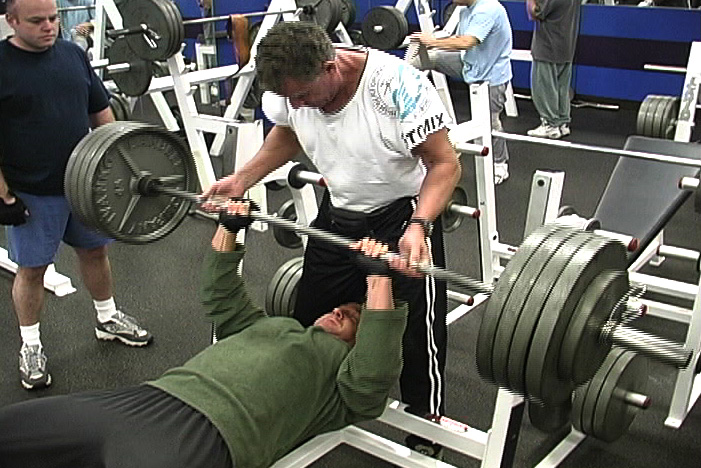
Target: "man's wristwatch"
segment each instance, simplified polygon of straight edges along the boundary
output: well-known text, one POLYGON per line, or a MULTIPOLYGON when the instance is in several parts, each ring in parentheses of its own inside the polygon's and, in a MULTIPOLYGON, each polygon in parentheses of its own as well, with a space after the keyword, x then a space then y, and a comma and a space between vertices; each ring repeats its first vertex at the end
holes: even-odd
POLYGON ((423 229, 425 237, 431 237, 433 230, 433 222, 430 221, 424 218, 410 218, 406 223, 405 228, 412 224, 420 224, 423 229))

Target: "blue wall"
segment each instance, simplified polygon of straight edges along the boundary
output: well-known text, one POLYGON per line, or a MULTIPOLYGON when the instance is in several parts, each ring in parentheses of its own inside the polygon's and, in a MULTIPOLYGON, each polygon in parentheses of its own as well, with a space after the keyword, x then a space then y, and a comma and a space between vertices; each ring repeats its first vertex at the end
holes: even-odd
MULTIPOLYGON (((681 95, 684 78, 682 74, 645 71, 642 66, 646 63, 686 67, 691 42, 701 40, 701 9, 647 8, 629 6, 583 5, 575 64, 573 86, 575 94, 617 100, 642 101, 647 94, 681 95)), ((512 24, 515 49, 529 49, 533 24, 527 19, 523 0, 502 0, 512 24)), ((264 11, 270 3, 265 0, 214 0, 216 15, 264 11)), ((530 63, 514 61, 513 66, 514 74, 513 85, 517 88, 530 88, 530 63)), ((369 8, 380 5, 395 5, 395 0, 356 0, 356 21, 354 28, 358 29, 369 8)), ((185 19, 201 16, 197 0, 176 0, 185 19)), ((220 40, 218 50, 220 65, 233 63, 232 47, 226 40, 220 40)), ((443 12, 451 0, 433 0, 434 23, 442 24, 443 12)), ((184 56, 194 60, 194 39, 201 28, 187 29, 188 42, 184 56)), ((412 4, 407 12, 411 30, 417 29, 417 18, 412 4)), ((225 30, 225 22, 218 22, 217 30, 225 30)))

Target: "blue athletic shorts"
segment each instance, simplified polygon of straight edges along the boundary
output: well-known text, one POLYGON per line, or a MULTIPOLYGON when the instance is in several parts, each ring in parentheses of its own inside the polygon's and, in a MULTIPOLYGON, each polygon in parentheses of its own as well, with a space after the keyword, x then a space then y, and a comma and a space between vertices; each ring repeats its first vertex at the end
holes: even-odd
POLYGON ((18 226, 6 226, 9 258, 20 266, 25 267, 38 267, 53 263, 61 240, 73 247, 88 249, 96 248, 112 242, 112 240, 85 226, 71 212, 70 206, 66 198, 62 196, 40 196, 20 192, 16 192, 28 208, 30 215, 25 224, 18 226))

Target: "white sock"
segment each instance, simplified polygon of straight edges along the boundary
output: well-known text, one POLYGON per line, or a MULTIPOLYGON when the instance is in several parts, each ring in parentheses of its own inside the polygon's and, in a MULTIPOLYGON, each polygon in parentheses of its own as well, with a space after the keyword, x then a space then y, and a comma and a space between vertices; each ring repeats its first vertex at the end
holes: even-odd
POLYGON ((30 346, 35 345, 41 345, 40 336, 40 329, 39 331, 40 324, 38 321, 36 324, 29 326, 20 326, 20 330, 22 341, 26 344, 30 346))
POLYGON ((117 311, 114 299, 110 297, 109 299, 102 301, 93 300, 94 305, 97 312, 97 318, 99 322, 103 323, 109 320, 117 311))

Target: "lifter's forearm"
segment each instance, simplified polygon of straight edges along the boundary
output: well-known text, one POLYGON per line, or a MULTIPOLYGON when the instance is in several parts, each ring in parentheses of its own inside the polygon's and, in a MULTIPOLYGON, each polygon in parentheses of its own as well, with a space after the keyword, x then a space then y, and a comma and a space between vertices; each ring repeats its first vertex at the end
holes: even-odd
POLYGON ((366 310, 374 310, 372 309, 385 310, 394 309, 394 304, 392 292, 392 281, 389 277, 381 276, 369 276, 367 279, 367 289, 368 291, 366 305, 366 310))

